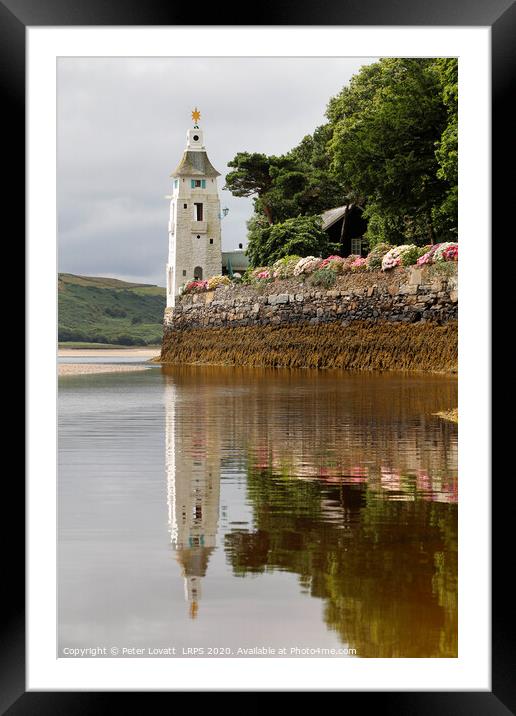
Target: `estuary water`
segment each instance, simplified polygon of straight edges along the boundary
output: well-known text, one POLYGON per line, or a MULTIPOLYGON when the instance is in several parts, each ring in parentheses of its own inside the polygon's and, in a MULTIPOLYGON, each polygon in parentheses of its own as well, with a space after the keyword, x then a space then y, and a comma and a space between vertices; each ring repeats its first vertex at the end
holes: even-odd
POLYGON ((59 383, 58 560, 58 656, 283 657, 454 657, 457 653, 457 426, 432 414, 457 406, 457 379, 447 376, 193 366, 189 367, 152 367, 145 371, 65 377, 59 383))

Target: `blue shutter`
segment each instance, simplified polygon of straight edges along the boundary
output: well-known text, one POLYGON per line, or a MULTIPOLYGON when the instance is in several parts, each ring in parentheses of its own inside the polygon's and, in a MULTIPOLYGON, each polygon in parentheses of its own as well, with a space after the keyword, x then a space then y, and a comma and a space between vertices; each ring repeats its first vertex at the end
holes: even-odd
POLYGON ((195 188, 195 182, 192 178, 191 181, 191 188, 195 188))
POLYGON ((202 187, 203 189, 206 188, 206 180, 202 180, 202 187))

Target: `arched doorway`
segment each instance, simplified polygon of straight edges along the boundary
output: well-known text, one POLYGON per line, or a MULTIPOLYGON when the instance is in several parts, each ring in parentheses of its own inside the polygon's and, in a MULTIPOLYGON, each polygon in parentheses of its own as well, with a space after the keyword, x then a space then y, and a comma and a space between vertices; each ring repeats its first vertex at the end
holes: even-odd
POLYGON ((202 280, 203 278, 203 272, 202 267, 198 266, 194 268, 194 280, 202 280))

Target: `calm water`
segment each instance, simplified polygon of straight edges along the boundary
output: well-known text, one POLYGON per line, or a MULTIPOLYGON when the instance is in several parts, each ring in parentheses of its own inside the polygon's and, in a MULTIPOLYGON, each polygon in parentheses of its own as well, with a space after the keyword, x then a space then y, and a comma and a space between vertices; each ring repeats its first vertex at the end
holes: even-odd
POLYGON ((238 369, 218 367, 178 367, 133 373, 91 375, 59 380, 59 533, 58 556, 59 588, 58 650, 96 647, 145 650, 144 655, 192 655, 194 649, 222 649, 217 656, 241 656, 237 649, 286 649, 285 656, 421 657, 448 657, 457 655, 457 427, 431 414, 457 405, 456 380, 441 376, 376 375, 338 372, 238 369))

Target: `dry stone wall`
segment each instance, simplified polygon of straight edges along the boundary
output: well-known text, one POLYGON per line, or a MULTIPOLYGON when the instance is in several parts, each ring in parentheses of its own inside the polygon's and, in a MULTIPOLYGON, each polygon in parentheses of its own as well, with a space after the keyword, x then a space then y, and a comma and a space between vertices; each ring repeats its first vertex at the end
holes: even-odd
POLYGON ((312 325, 336 322, 344 326, 356 321, 403 323, 423 323, 430 322, 442 325, 457 319, 458 309, 457 264, 446 263, 427 267, 397 268, 389 272, 367 272, 340 276, 335 286, 327 290, 313 285, 309 277, 302 281, 294 279, 249 285, 222 286, 213 291, 197 294, 181 296, 173 309, 166 309, 164 320, 164 331, 181 331, 200 328, 243 327, 305 324, 312 325))

